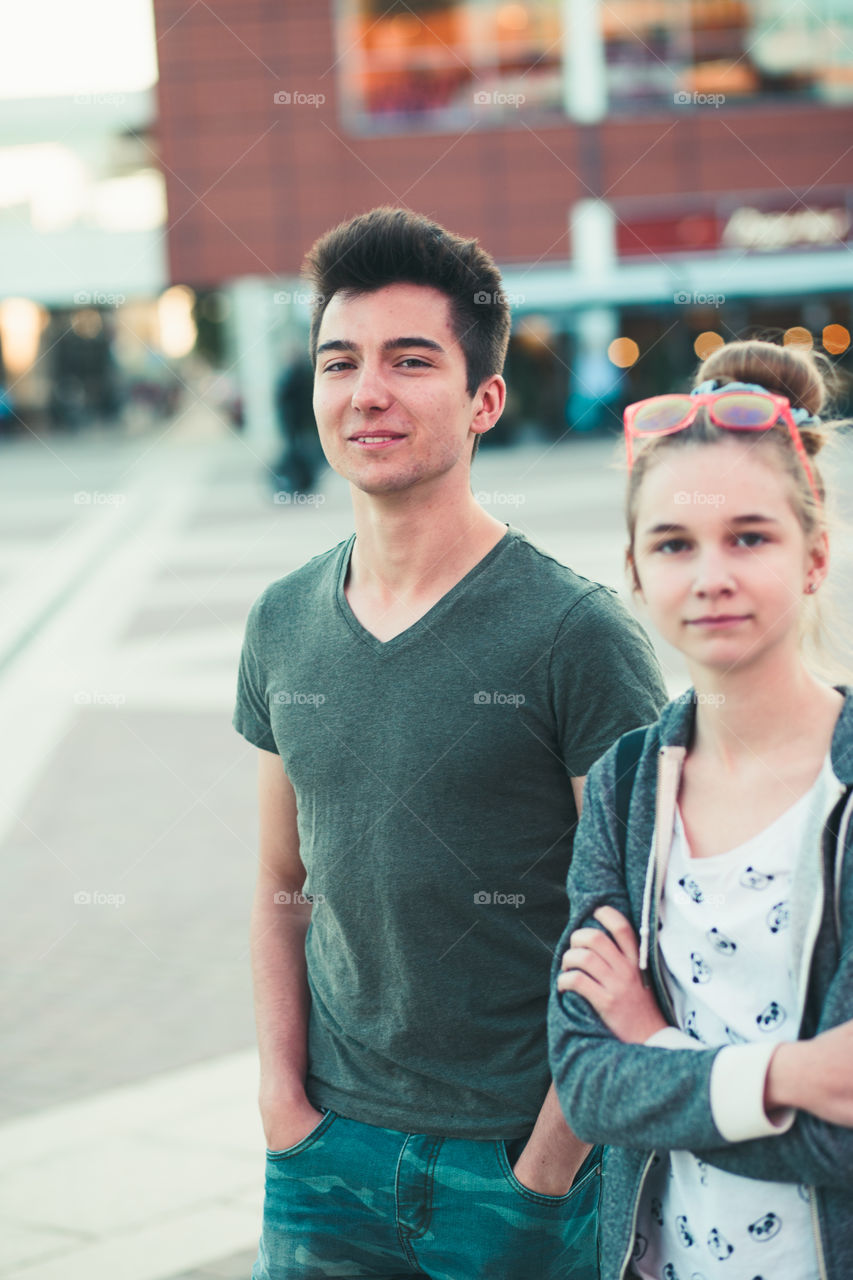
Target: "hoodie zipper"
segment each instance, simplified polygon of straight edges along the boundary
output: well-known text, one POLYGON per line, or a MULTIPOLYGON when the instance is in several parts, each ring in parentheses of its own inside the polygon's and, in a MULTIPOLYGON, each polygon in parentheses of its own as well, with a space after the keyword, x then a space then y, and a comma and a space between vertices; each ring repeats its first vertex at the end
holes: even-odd
MULTIPOLYGON (((628 1249, 623 1259, 619 1274, 619 1280, 624 1280, 626 1269, 629 1266, 635 1245, 637 1218, 644 1184, 655 1155, 654 1151, 649 1155, 643 1168, 635 1196, 628 1249)), ((825 1276, 820 1279, 825 1280, 825 1276)))
POLYGON ((828 1280, 818 1211, 815 1192, 813 1187, 809 1186, 809 1199, 818 1268, 819 1280, 828 1280))

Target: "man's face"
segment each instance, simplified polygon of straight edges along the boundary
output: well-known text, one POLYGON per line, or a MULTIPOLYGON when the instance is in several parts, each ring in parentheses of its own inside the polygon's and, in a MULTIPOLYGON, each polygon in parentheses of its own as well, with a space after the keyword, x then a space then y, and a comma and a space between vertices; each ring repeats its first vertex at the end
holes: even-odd
POLYGON ((473 445, 473 432, 489 429, 497 415, 482 420, 483 387, 471 398, 466 389, 467 372, 464 354, 452 330, 449 297, 432 287, 400 283, 363 295, 334 294, 325 311, 319 331, 313 408, 328 464, 366 494, 399 492, 462 467, 469 468, 473 445))

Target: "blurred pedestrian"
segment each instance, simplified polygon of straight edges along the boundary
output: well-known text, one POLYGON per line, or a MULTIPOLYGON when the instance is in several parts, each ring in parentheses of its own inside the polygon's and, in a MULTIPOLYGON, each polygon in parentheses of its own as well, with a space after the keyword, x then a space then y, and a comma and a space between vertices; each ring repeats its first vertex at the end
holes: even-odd
POLYGON ((276 403, 279 425, 285 444, 273 468, 275 485, 279 491, 294 494, 312 492, 315 488, 320 466, 320 450, 312 404, 314 377, 313 367, 307 353, 297 350, 289 354, 276 388, 276 403))

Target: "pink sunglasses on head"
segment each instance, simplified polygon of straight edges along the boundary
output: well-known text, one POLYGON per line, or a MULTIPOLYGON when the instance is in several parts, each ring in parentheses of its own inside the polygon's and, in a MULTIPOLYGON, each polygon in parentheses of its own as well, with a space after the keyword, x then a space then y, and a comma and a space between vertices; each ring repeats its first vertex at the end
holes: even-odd
POLYGON ((786 423, 792 441, 818 506, 821 502, 803 442, 791 412, 788 397, 768 392, 723 390, 693 395, 687 394, 670 394, 653 397, 633 403, 625 408, 624 419, 627 459, 629 470, 633 467, 633 440, 673 434, 690 426, 701 407, 707 407, 709 418, 716 426, 737 431, 762 431, 770 429, 781 419, 786 423))

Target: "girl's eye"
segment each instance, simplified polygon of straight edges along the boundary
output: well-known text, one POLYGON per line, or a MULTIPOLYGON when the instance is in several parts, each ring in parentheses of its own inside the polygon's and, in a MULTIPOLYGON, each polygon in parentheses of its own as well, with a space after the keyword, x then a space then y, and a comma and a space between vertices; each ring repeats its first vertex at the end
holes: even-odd
POLYGON ((735 535, 735 542, 740 545, 750 548, 755 548, 767 542, 767 538, 764 534, 754 531, 746 531, 735 535))
POLYGON ((687 548, 689 544, 686 539, 678 537, 674 537, 665 540, 657 545, 653 550, 665 554, 675 554, 687 548))

